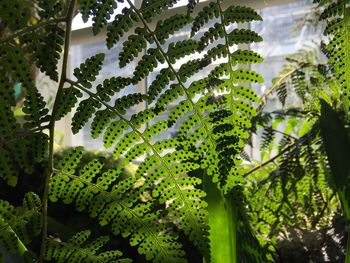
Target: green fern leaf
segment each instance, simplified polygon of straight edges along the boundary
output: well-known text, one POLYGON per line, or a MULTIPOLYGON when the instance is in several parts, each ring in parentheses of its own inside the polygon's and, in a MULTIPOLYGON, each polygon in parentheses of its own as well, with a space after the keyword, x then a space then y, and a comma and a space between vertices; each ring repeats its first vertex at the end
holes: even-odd
POLYGON ((50 117, 46 114, 50 111, 46 108, 45 109, 46 103, 43 97, 34 86, 30 86, 32 87, 27 87, 26 92, 24 104, 23 111, 26 114, 24 118, 27 122, 25 123, 24 127, 30 128, 39 127, 44 123, 49 121, 50 117))
MULTIPOLYGON (((181 262, 184 255, 170 226, 183 230, 186 235, 209 261, 207 230, 205 204, 203 200, 204 192, 198 190, 200 181, 187 175, 188 173, 202 168, 218 182, 222 192, 227 193, 242 182, 239 156, 249 135, 246 130, 251 127, 250 119, 257 113, 250 103, 257 101, 257 94, 250 88, 234 84, 260 83, 264 80, 257 72, 235 66, 259 62, 263 59, 256 53, 242 50, 232 53, 228 48, 234 44, 260 41, 261 37, 252 31, 235 29, 227 33, 220 3, 209 3, 194 21, 193 32, 197 32, 205 23, 220 20, 202 42, 204 46, 217 40, 229 40, 216 49, 207 51, 203 59, 190 60, 189 55, 203 50, 196 41, 190 40, 175 42, 163 47, 170 35, 185 25, 187 17, 174 16, 158 23, 154 32, 148 24, 156 14, 169 8, 175 1, 144 1, 140 9, 133 5, 118 16, 116 21, 126 20, 122 24, 112 23, 108 30, 107 45, 111 46, 125 34, 136 20, 143 24, 126 40, 121 58, 123 65, 134 61, 146 43, 154 44, 138 62, 131 81, 134 85, 151 74, 161 64, 165 64, 151 85, 147 95, 135 94, 117 97, 114 107, 106 103, 116 92, 125 87, 126 81, 120 79, 120 87, 107 82, 99 85, 97 94, 87 91, 89 98, 86 104, 94 102, 96 106, 90 106, 86 112, 78 107, 78 116, 75 120, 76 131, 95 114, 97 106, 104 105, 105 108, 98 112, 93 127, 94 137, 104 132, 104 142, 107 147, 114 146, 115 157, 122 157, 129 162, 141 156, 146 156, 137 169, 135 177, 123 180, 110 175, 102 175, 105 187, 93 181, 86 183, 80 179, 79 194, 72 196, 67 202, 75 198, 79 210, 89 210, 90 216, 98 218, 103 225, 111 223, 113 232, 130 238, 130 244, 139 246, 139 252, 146 255, 146 259, 163 262, 181 262), (198 72, 208 66, 220 56, 226 58, 226 62, 217 67, 204 79, 193 82, 188 81, 198 72), (159 233, 172 233, 164 238, 171 238, 172 244, 159 243, 159 247, 148 246, 150 230, 160 239, 165 235, 159 233), (159 139, 167 128, 175 124, 181 117, 183 120, 174 139, 159 139), (125 110, 143 101, 146 97, 151 106, 130 116, 125 110), (172 64, 182 57, 186 59, 179 70, 175 70, 172 64), (164 114, 171 111, 167 121, 161 120, 164 114), (172 104, 176 99, 179 103, 171 110, 172 104), (107 111, 109 116, 100 120, 107 111), (215 91, 224 93, 216 97, 215 91), (151 196, 145 200, 139 196, 151 196), (153 121, 152 126, 143 125, 153 121)), ((79 179, 72 174, 68 175, 57 173, 53 178, 54 200, 65 195, 65 190, 61 190, 79 179)), ((227 21, 250 21, 254 15, 243 9, 231 9, 237 13, 236 17, 227 15, 227 21), (239 14, 246 11, 247 17, 238 18, 239 14)), ((74 85, 84 91, 79 80, 74 85)))
POLYGON ((135 85, 137 83, 144 78, 150 73, 158 66, 158 61, 163 64, 165 61, 163 55, 158 49, 157 49, 152 48, 148 49, 147 54, 145 54, 139 62, 136 67, 133 76, 134 74, 133 81, 135 85))
POLYGON ((157 116, 156 112, 154 108, 150 108, 133 115, 132 116, 130 120, 130 121, 134 127, 138 129, 141 128, 141 125, 146 123, 150 121, 156 117, 157 116))
POLYGON ((285 82, 282 83, 278 86, 276 90, 279 101, 281 102, 284 107, 286 100, 288 94, 287 93, 287 86, 285 82))
POLYGON ((185 40, 174 43, 173 42, 168 45, 168 48, 167 55, 171 63, 175 63, 177 59, 183 58, 184 57, 195 52, 197 50, 198 46, 198 42, 194 40, 190 39, 186 40, 185 40))
POLYGON ((72 119, 72 130, 74 134, 78 133, 78 132, 86 123, 92 116, 96 111, 97 109, 101 107, 101 104, 95 100, 91 98, 86 99, 80 102, 75 114, 74 115, 72 119))
POLYGON ((47 156, 47 154, 49 146, 49 137, 47 134, 43 133, 35 133, 32 135, 31 142, 30 147, 31 147, 34 157, 35 162, 39 163, 44 161, 47 156))
POLYGON ((97 111, 91 125, 91 137, 95 139, 102 133, 108 124, 109 124, 110 120, 115 118, 115 114, 108 109, 104 109, 106 110, 97 111))
POLYGON ((163 89, 165 89, 170 82, 170 81, 175 80, 175 76, 171 69, 169 68, 163 68, 165 69, 161 69, 160 73, 157 75, 155 80, 153 81, 149 87, 148 96, 149 100, 149 104, 150 103, 156 99, 163 89))
POLYGON ((143 0, 142 3, 140 11, 143 17, 148 23, 151 22, 154 17, 159 14, 173 6, 173 5, 177 3, 178 0, 143 0))
POLYGON ((0 178, 4 180, 8 185, 13 187, 17 184, 18 178, 18 173, 17 169, 14 169, 15 165, 14 161, 11 157, 9 151, 8 151, 4 149, 0 149, 0 168, 1 170, 0 174, 0 178))
POLYGON ((182 64, 178 72, 179 77, 182 82, 186 82, 188 78, 189 78, 209 64, 209 63, 210 62, 199 59, 193 59, 195 60, 190 60, 187 62, 183 64, 182 64))
POLYGON ((107 21, 109 20, 111 16, 114 12, 114 9, 117 8, 117 2, 119 1, 111 0, 102 1, 81 0, 80 3, 80 10, 82 14, 83 20, 85 23, 91 16, 93 21, 93 25, 92 30, 95 35, 99 33, 103 27, 107 25, 107 21))
POLYGON ((338 84, 342 89, 342 98, 344 106, 345 111, 348 112, 350 104, 350 86, 348 82, 349 68, 349 60, 347 55, 348 37, 350 33, 348 31, 347 25, 350 18, 348 10, 344 1, 338 1, 329 4, 321 14, 320 19, 327 20, 328 24, 324 32, 325 35, 330 36, 330 40, 326 46, 325 52, 333 68, 338 84))
POLYGON ((38 1, 39 13, 40 17, 46 19, 54 17, 61 17, 64 10, 64 6, 63 6, 61 1, 59 0, 40 0, 38 1))
POLYGON ((121 114, 126 114, 126 111, 132 107, 142 102, 146 99, 146 96, 140 93, 133 93, 129 94, 117 99, 115 102, 115 104, 114 108, 121 114))
POLYGON ((109 79, 105 79, 102 84, 98 84, 96 88, 97 91, 96 94, 99 98, 106 102, 109 102, 112 96, 113 96, 127 86, 131 84, 131 79, 127 78, 119 77, 113 77, 109 79))
POLYGON ((231 63, 232 65, 235 61, 238 64, 252 64, 259 63, 263 62, 263 58, 257 53, 253 51, 249 50, 241 50, 239 49, 237 50, 231 54, 231 63))
POLYGON ((3 88, 5 89, 9 88, 4 85, 4 87, 1 82, 0 84, 0 95, 1 93, 0 102, 0 137, 6 137, 15 134, 19 126, 16 122, 16 120, 13 113, 10 102, 11 102, 11 97, 6 96, 7 90, 3 90, 3 88))
POLYGON ((119 55, 119 65, 121 68, 124 67, 134 59, 141 51, 147 47, 147 42, 143 35, 138 34, 140 35, 133 35, 129 36, 127 41, 123 42, 123 48, 120 54, 119 55))
POLYGON ((77 99, 83 96, 83 94, 77 89, 75 89, 72 85, 71 87, 63 89, 63 92, 61 100, 59 104, 59 106, 56 112, 56 115, 54 116, 56 121, 60 120, 62 118, 70 112, 77 102, 79 100, 77 99))
POLYGON ((41 210, 41 203, 40 199, 37 195, 32 192, 28 192, 25 196, 23 202, 23 206, 17 208, 12 205, 8 202, 0 199, 0 244, 4 246, 6 250, 12 253, 18 252, 22 255, 24 253, 23 248, 24 244, 29 244, 35 236, 40 235, 42 222, 40 208, 41 210))
MULTIPOLYGON (((102 253, 98 253, 100 249, 106 245, 109 241, 109 236, 102 236, 88 243, 86 243, 91 234, 92 233, 88 230, 76 233, 71 239, 66 242, 62 242, 61 240, 53 238, 49 239, 48 242, 47 248, 45 252, 45 260, 54 260, 57 262, 70 262, 74 263, 83 262, 107 262, 121 262, 119 258, 123 255, 119 250, 107 251, 102 253)), ((128 260, 122 262, 130 262, 128 260)))
POLYGON ((117 14, 111 25, 107 26, 107 46, 110 50, 119 40, 133 25, 134 21, 137 23, 138 19, 136 15, 132 9, 125 8, 122 10, 122 14, 117 14))
POLYGON ((89 89, 92 87, 91 81, 92 82, 96 81, 96 76, 98 75, 100 70, 102 69, 102 64, 105 57, 105 53, 100 53, 98 54, 93 56, 85 60, 85 62, 81 64, 79 68, 74 69, 74 75, 77 79, 79 83, 80 83, 85 87, 89 89))
POLYGON ((233 45, 248 43, 256 42, 260 42, 262 41, 262 37, 260 35, 253 31, 249 29, 235 29, 227 35, 228 41, 228 45, 232 46, 233 45))
POLYGON ((19 29, 24 28, 28 23, 30 18, 31 12, 29 3, 18 0, 12 1, 6 0, 1 2, 0 9, 0 16, 1 20, 5 22, 9 27, 11 30, 15 31, 19 29))
POLYGON ((107 148, 111 147, 119 138, 124 132, 128 127, 128 125, 125 121, 119 120, 121 121, 116 121, 111 123, 107 129, 104 135, 104 146, 107 148))
POLYGON ((253 9, 249 7, 241 6, 231 6, 225 10, 223 14, 224 22, 225 25, 228 25, 232 23, 240 23, 256 21, 262 21, 262 17, 253 9))
MULTIPOLYGON (((150 210, 152 202, 138 204, 134 205, 139 195, 131 195, 131 199, 127 204, 123 194, 129 191, 143 191, 143 187, 134 189, 134 184, 137 178, 122 179, 119 183, 115 183, 120 170, 110 170, 99 176, 99 170, 102 168, 100 163, 93 161, 85 166, 80 176, 74 176, 74 168, 78 165, 82 152, 82 148, 77 148, 66 154, 60 162, 61 170, 58 170, 50 182, 50 199, 54 201, 61 199, 66 200, 67 203, 76 200, 77 207, 80 211, 88 209, 90 216, 97 217, 101 225, 112 224, 112 230, 114 234, 121 234, 125 237, 130 236, 130 241, 132 245, 138 245, 140 254, 145 254, 148 260, 154 259, 154 262, 184 262, 181 246, 177 241, 177 237, 175 233, 171 233, 168 223, 162 223, 159 221, 164 215, 161 209, 156 213, 150 210), (92 181, 97 176, 96 184, 92 181), (66 198, 68 193, 75 193, 73 194, 68 194, 69 198, 66 198)), ((51 251, 49 254, 54 255, 51 251)))
POLYGON ((223 27, 222 24, 218 23, 215 23, 214 26, 209 28, 200 39, 200 42, 199 49, 202 50, 211 43, 220 38, 222 38, 225 36, 225 32, 223 27))
POLYGON ((202 11, 201 10, 195 18, 193 23, 191 32, 191 36, 193 36, 199 31, 201 27, 211 19, 215 18, 219 18, 220 14, 219 11, 219 7, 217 3, 215 2, 210 2, 209 5, 204 7, 202 11))
POLYGON ((161 44, 165 44, 165 41, 173 34, 177 31, 179 30, 192 21, 192 18, 187 15, 177 14, 163 20, 158 20, 156 28, 154 32, 158 40, 161 44))
POLYGON ((26 45, 26 51, 31 54, 38 68, 47 75, 53 80, 58 81, 58 76, 57 67, 61 52, 62 52, 62 47, 64 40, 64 30, 60 26, 56 25, 48 25, 39 31, 32 32, 24 35, 21 39, 26 45))
POLYGON ((184 95, 184 91, 183 90, 179 84, 172 84, 169 89, 164 92, 159 98, 156 103, 156 108, 161 109, 159 108, 163 108, 165 109, 169 104, 175 100, 180 96, 184 95))

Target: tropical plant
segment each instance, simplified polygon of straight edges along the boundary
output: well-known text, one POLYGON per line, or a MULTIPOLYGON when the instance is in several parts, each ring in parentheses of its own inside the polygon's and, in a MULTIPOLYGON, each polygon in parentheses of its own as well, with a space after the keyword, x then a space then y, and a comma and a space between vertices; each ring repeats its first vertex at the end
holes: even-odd
MULTIPOLYGON (((331 224, 332 218, 336 216, 339 199, 348 232, 348 213, 349 201, 347 192, 349 191, 347 159, 349 134, 348 127, 349 123, 348 114, 349 107, 348 96, 347 58, 348 34, 346 22, 348 18, 348 1, 314 1, 319 3, 317 11, 321 10, 319 16, 321 20, 326 20, 326 27, 323 34, 327 37, 320 47, 328 58, 329 62, 322 62, 317 60, 314 52, 303 52, 287 59, 290 63, 285 67, 280 76, 276 78, 270 90, 262 97, 259 107, 261 111, 255 119, 254 132, 257 126, 262 126, 263 130, 261 139, 262 157, 262 163, 245 174, 251 182, 251 187, 246 188, 251 207, 250 210, 251 222, 259 234, 260 243, 270 252, 270 261, 275 256, 279 239, 288 239, 293 229, 310 231, 315 229, 324 229, 331 224), (275 91, 284 109, 271 112, 262 111, 269 97, 275 91), (294 100, 287 100, 288 96, 294 96, 294 100)), ((323 243, 318 247, 323 249, 331 262, 340 262, 341 254, 335 255, 329 249, 329 244, 323 243)), ((347 241, 345 262, 349 262, 349 241, 347 241)), ((322 260, 326 262, 323 255, 322 260)), ((305 262, 310 262, 304 258, 305 262)))
MULTIPOLYGON (((334 83, 334 77, 325 63, 317 59, 317 50, 304 50, 292 56, 287 57, 287 63, 280 75, 273 80, 273 85, 262 98, 260 105, 260 113, 254 118, 252 133, 260 134, 260 160, 254 168, 249 170, 245 175, 249 183, 245 189, 249 201, 251 222, 258 234, 260 242, 270 255, 269 258, 278 261, 277 254, 281 240, 287 240, 292 233, 290 229, 297 231, 313 231, 328 228, 331 224, 332 218, 337 213, 338 201, 329 181, 331 173, 325 152, 319 124, 320 110, 319 98, 324 98, 331 104, 340 106, 340 98, 334 83), (264 106, 269 103, 269 98, 275 93, 283 108, 269 111, 264 106)), ((312 256, 309 251, 308 256, 312 256)))
POLYGON ((139 8, 131 0, 62 0, 38 1, 5 0, 0 3, 0 18, 4 33, 0 40, 0 177, 2 182, 15 189, 21 179, 21 173, 32 174, 33 180, 41 180, 42 189, 38 189, 38 193, 27 192, 22 205, 15 206, 2 199, 0 209, 0 244, 6 253, 18 253, 29 262, 102 262, 129 261, 108 242, 109 237, 101 236, 88 243, 90 229, 79 232, 69 239, 58 237, 48 230, 48 206, 60 202, 86 213, 103 227, 110 225, 109 235, 120 235, 128 240, 147 261, 160 262, 194 262, 186 253, 185 241, 193 245, 205 262, 264 262, 265 258, 247 220, 242 189, 243 180, 240 154, 249 135, 250 119, 257 113, 251 103, 259 101, 257 95, 247 84, 263 82, 262 76, 242 65, 262 62, 262 57, 253 51, 238 49, 235 45, 262 41, 261 37, 250 29, 236 29, 233 25, 262 19, 256 11, 249 7, 231 6, 224 9, 221 0, 206 3, 195 17, 191 12, 196 7, 196 1, 190 0, 187 14, 177 14, 157 22, 156 28, 151 28, 149 24, 175 4, 178 0, 144 0, 139 8), (73 18, 79 12, 85 22, 92 17, 94 34, 98 34, 105 27, 107 31, 106 45, 109 49, 122 41, 123 47, 119 57, 120 68, 136 61, 133 77, 117 76, 107 79, 95 87, 93 83, 103 67, 104 53, 99 53, 87 59, 73 71, 75 79, 69 78, 67 71, 73 18), (75 134, 91 119, 91 136, 97 139, 102 137, 106 148, 113 147, 115 157, 123 157, 125 163, 129 163, 139 157, 144 157, 133 177, 120 178, 121 168, 103 170, 104 164, 98 160, 91 161, 78 170, 84 150, 81 146, 70 149, 55 166, 53 161, 54 153, 55 123, 69 113, 73 113, 72 130, 75 134), (49 110, 31 71, 33 64, 58 84, 52 110, 49 110), (122 97, 117 94, 130 85, 136 85, 154 71, 158 66, 162 68, 146 94, 134 93, 122 97), (24 108, 25 122, 22 126, 16 119, 12 110, 14 104, 13 85, 20 82, 25 92, 24 108), (173 43, 171 36, 187 25, 192 25, 191 38, 173 43), (178 122, 182 122, 174 139, 160 139, 159 135, 178 122), (42 162, 48 157, 47 174, 42 178, 33 173, 35 164, 42 162), (130 108, 144 102, 148 104, 147 108, 128 117, 130 108), (126 5, 121 14, 117 14, 112 23, 107 23, 114 11, 121 3, 126 5), (200 80, 196 74, 208 68, 211 72, 200 80), (215 68, 211 66, 212 62, 221 58, 225 60, 215 68), (185 61, 177 71, 173 64, 181 59, 185 61), (209 22, 210 30, 201 33, 201 28, 209 22), (58 73, 58 64, 61 59, 63 69, 58 73), (37 242, 37 235, 41 235, 41 241, 37 242), (176 100, 177 106, 171 106, 176 100))

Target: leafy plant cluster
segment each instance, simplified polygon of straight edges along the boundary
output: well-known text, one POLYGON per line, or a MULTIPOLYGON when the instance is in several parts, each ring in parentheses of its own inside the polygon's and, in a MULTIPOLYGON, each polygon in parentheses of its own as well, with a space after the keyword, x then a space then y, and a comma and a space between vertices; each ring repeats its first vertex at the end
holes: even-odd
MULTIPOLYGON (((326 20, 324 33, 326 37, 320 48, 328 58, 328 63, 318 60, 317 51, 311 50, 305 50, 293 56, 287 58, 288 63, 284 68, 279 76, 273 80, 273 85, 262 98, 259 107, 261 112, 255 119, 252 131, 261 133, 261 154, 262 164, 246 173, 247 178, 252 182, 247 191, 251 205, 250 209, 252 224, 258 232, 259 240, 270 253, 269 260, 278 260, 275 256, 284 240, 288 240, 292 236, 297 239, 294 232, 303 232, 312 231, 316 228, 319 232, 327 230, 338 210, 340 201, 345 220, 348 221, 348 198, 346 193, 349 187, 346 161, 339 156, 337 152, 346 158, 347 154, 348 130, 348 112, 349 108, 347 100, 347 58, 345 50, 349 44, 346 38, 348 34, 345 23, 348 18, 348 1, 317 1, 319 5, 317 10, 323 10, 319 15, 319 20, 326 20), (270 112, 263 111, 271 93, 276 93, 281 105, 283 109, 270 112)), ((333 262, 340 262, 341 255, 332 253, 333 240, 325 241, 328 234, 322 234, 324 240, 319 245, 333 262)), ((316 261, 326 261, 324 255, 316 261)), ((345 246, 339 242, 335 246, 345 246)), ((349 259, 347 252, 346 263, 349 259)), ((311 256, 310 249, 307 255, 311 256)), ((341 235, 345 235, 344 229, 341 235)))
MULTIPOLYGON (((0 95, 0 166, 2 182, 14 188, 21 179, 21 172, 33 173, 35 164, 48 159, 47 173, 43 179, 33 176, 33 180, 42 180, 42 190, 38 193, 28 193, 25 198, 31 198, 35 204, 18 206, 23 216, 16 216, 16 208, 3 199, 1 209, 1 233, 9 237, 0 241, 8 253, 18 253, 31 262, 111 262, 128 260, 116 249, 103 249, 110 238, 103 236, 89 242, 90 229, 83 231, 64 241, 48 231, 48 204, 59 202, 76 207, 77 211, 86 213, 103 227, 109 225, 110 235, 119 235, 127 239, 148 262, 188 262, 180 236, 191 242, 208 263, 220 251, 210 250, 210 240, 215 234, 210 228, 207 207, 211 200, 203 201, 206 195, 201 176, 193 175, 199 171, 212 182, 225 202, 233 202, 229 236, 236 248, 236 235, 243 238, 239 248, 239 262, 263 262, 263 256, 244 216, 241 195, 242 174, 240 153, 249 135, 250 120, 257 112, 251 104, 259 99, 248 84, 263 82, 262 75, 243 66, 263 61, 262 57, 253 51, 238 49, 236 45, 262 41, 261 37, 250 29, 236 29, 233 25, 262 19, 256 11, 248 7, 232 6, 224 9, 221 0, 206 3, 196 16, 190 14, 197 2, 189 1, 188 12, 157 20, 157 16, 164 13, 175 4, 177 0, 144 0, 138 9, 130 0, 106 1, 77 0, 65 1, 35 1, 34 6, 25 1, 4 1, 0 5, 0 19, 6 26, 6 33, 0 43, 0 95), (118 65, 123 68, 132 62, 136 63, 132 77, 116 76, 106 79, 95 87, 94 82, 102 68, 105 56, 102 52, 87 59, 73 71, 75 79, 70 79, 67 74, 67 66, 72 20, 79 11, 85 21, 92 17, 94 35, 107 28, 106 46, 110 49, 126 35, 118 65), (65 154, 56 166, 53 162, 55 123, 73 111, 76 106, 72 120, 72 130, 75 134, 91 120, 91 137, 102 139, 106 148, 112 148, 115 158, 122 157, 126 164, 144 156, 133 177, 120 178, 121 168, 103 169, 104 163, 94 159, 77 171, 84 151, 82 147, 74 148, 65 154), (49 110, 35 83, 35 76, 31 70, 32 63, 58 84, 52 111, 49 110), (12 86, 19 82, 26 91, 24 103, 25 122, 22 126, 16 119, 11 108, 14 104, 12 86), (134 93, 123 96, 117 94, 130 85, 137 85, 158 68, 162 67, 146 94, 134 93), (173 43, 171 35, 191 24, 191 38, 173 43), (159 135, 181 120, 176 138, 160 139, 159 135), (130 108, 146 101, 149 107, 128 117, 130 108), (107 22, 120 4, 126 5, 121 14, 117 14, 111 23, 107 22), (31 245, 35 235, 41 235, 41 242, 37 249, 31 245), (200 79, 195 75, 205 69, 211 69, 206 77, 200 79), (186 60, 178 70, 173 65, 180 59, 186 60), (224 57, 226 61, 211 68, 214 61, 224 57), (35 219, 24 215, 35 209, 35 219), (62 60, 62 72, 57 71, 59 58, 62 60), (208 23, 210 28, 204 34, 201 29, 208 23), (149 26, 155 20, 158 24, 154 29, 149 26), (169 107, 172 102, 178 103, 174 108, 169 107), (198 54, 198 58, 189 58, 193 54, 198 54)), ((233 253, 233 262, 237 260, 233 253)))
MULTIPOLYGON (((6 191, 25 189, 22 196, 11 199, 6 193, 0 196, 0 262, 15 257, 27 262, 131 262, 133 258, 156 262, 275 262, 281 235, 288 239, 295 224, 304 230, 325 229, 340 209, 349 228, 349 142, 348 39, 349 2, 345 0, 319 1, 320 18, 326 22, 325 41, 321 47, 329 62, 318 61, 314 51, 305 51, 288 58, 289 63, 265 95, 259 99, 251 85, 264 82, 262 76, 248 67, 253 64, 262 62, 263 58, 256 52, 240 47, 263 40, 260 35, 249 29, 242 29, 241 24, 263 20, 253 8, 233 5, 228 7, 220 0, 199 3, 189 0, 186 13, 167 16, 168 12, 178 0, 144 0, 139 7, 130 0, 39 0, 33 1, 5 0, 0 3, 0 161, 0 181, 6 191), (67 70, 73 17, 80 12, 85 22, 92 18, 92 34, 106 32, 106 45, 110 50, 118 44, 123 45, 118 60, 119 68, 131 67, 133 72, 128 78, 117 74, 96 84, 105 59, 105 53, 98 53, 88 58, 73 70, 73 78, 68 77, 67 70), (123 160, 116 166, 101 158, 85 159, 86 151, 81 147, 70 148, 55 162, 55 122, 72 115, 71 128, 74 134, 90 123, 91 138, 102 140, 105 148, 111 150, 115 159, 123 160), (48 106, 35 83, 35 70, 39 70, 58 84, 52 110, 48 106), (261 163, 252 168, 245 165, 248 158, 244 146, 261 127, 261 163), (16 118, 14 88, 19 83, 24 91, 23 120, 16 118), (82 220, 83 229, 72 227, 58 216, 59 209, 66 209, 82 220), (122 94, 127 87, 140 84, 152 74, 157 74, 145 93, 122 94), (265 109, 269 96, 276 92, 283 108, 268 113, 265 109), (125 177, 125 165, 142 160, 133 174, 125 177), (187 39, 178 41, 171 37, 189 27, 191 32, 187 39), (173 138, 163 139, 169 128, 177 127, 173 138), (138 257, 124 253, 126 245, 138 253, 138 257), (121 5, 126 6, 120 14, 114 15, 114 10, 121 5), (46 168, 40 173, 35 172, 38 166, 46 168), (291 98, 298 100, 298 106, 291 104, 291 98), (58 71, 59 60, 63 68, 58 71), (28 178, 34 182, 27 185, 28 178)), ((349 251, 345 262, 350 262, 349 251)))

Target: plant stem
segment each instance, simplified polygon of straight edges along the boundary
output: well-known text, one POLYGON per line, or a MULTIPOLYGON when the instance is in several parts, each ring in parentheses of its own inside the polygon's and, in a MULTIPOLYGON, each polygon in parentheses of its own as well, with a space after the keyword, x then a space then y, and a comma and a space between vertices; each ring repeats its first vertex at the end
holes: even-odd
POLYGON ((291 144, 280 152, 280 153, 258 166, 257 166, 243 175, 243 177, 245 177, 258 170, 262 168, 268 164, 276 160, 276 159, 295 146, 299 142, 294 142, 296 143, 291 144))
POLYGON ((261 96, 260 101, 257 107, 257 110, 260 111, 263 109, 266 104, 267 98, 270 94, 274 92, 277 87, 282 83, 298 69, 292 69, 279 78, 269 89, 266 93, 261 96))
POLYGON ((350 263, 350 224, 347 224, 347 242, 346 253, 345 251, 346 255, 345 263, 350 263))
POLYGON ((63 89, 67 73, 68 59, 70 43, 72 23, 73 18, 77 1, 78 0, 71 0, 65 19, 66 24, 65 35, 64 51, 63 56, 61 76, 56 95, 52 111, 51 118, 49 125, 49 139, 50 137, 49 146, 48 173, 45 179, 44 190, 42 198, 42 211, 43 217, 42 230, 41 251, 40 249, 39 263, 44 262, 44 254, 46 249, 47 229, 47 221, 48 217, 47 213, 48 203, 48 192, 49 184, 50 180, 53 175, 54 171, 53 154, 54 156, 54 144, 55 124, 56 120, 55 119, 56 112, 58 107, 63 93, 63 89))
POLYGON ((205 201, 209 204, 207 209, 209 214, 208 219, 208 223, 210 227, 209 233, 211 256, 211 262, 216 262, 220 263, 222 262, 237 263, 237 227, 238 217, 237 204, 233 202, 229 196, 224 196, 222 193, 207 175, 203 174, 203 189, 206 193, 205 201))

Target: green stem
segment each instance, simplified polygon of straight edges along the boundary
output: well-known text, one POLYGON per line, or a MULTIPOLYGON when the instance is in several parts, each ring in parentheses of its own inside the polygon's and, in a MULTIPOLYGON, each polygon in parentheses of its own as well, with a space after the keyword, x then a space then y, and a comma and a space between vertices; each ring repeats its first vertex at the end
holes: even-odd
POLYGON ((258 112, 261 111, 262 111, 266 104, 268 96, 272 94, 277 88, 281 83, 282 83, 298 69, 292 69, 280 77, 269 89, 266 93, 261 96, 258 106, 257 105, 258 112))
POLYGON ((350 263, 350 224, 347 224, 347 240, 346 255, 345 263, 350 263))
POLYGON ((237 263, 237 255, 238 257, 237 250, 237 235, 238 215, 238 209, 237 204, 235 204, 232 200, 232 198, 225 198, 226 207, 229 220, 228 230, 230 234, 230 239, 231 253, 232 263, 237 263))
POLYGON ((49 184, 50 180, 53 175, 54 171, 53 157, 54 153, 54 146, 55 122, 55 116, 63 93, 63 89, 67 73, 68 59, 70 43, 71 35, 72 22, 76 6, 77 0, 72 0, 69 5, 69 6, 65 20, 66 24, 65 35, 64 51, 63 55, 61 75, 52 111, 51 118, 49 125, 49 134, 50 138, 49 145, 48 171, 45 179, 44 190, 42 198, 42 213, 43 217, 42 230, 42 234, 41 247, 39 259, 39 263, 44 262, 44 254, 46 249, 47 229, 48 213, 47 215, 48 203, 48 194, 49 184))
POLYGON ((294 147, 300 142, 298 141, 292 144, 291 144, 284 149, 279 153, 270 159, 261 164, 262 165, 257 166, 249 171, 242 176, 245 177, 264 167, 270 163, 274 162, 274 161, 286 152, 287 152, 294 147))
POLYGON ((237 230, 238 216, 237 205, 229 198, 225 198, 222 193, 215 184, 211 182, 211 178, 209 178, 205 174, 203 177, 203 189, 207 194, 205 201, 208 203, 208 209, 209 217, 208 215, 210 230, 210 236, 211 262, 220 263, 237 263, 237 230))

